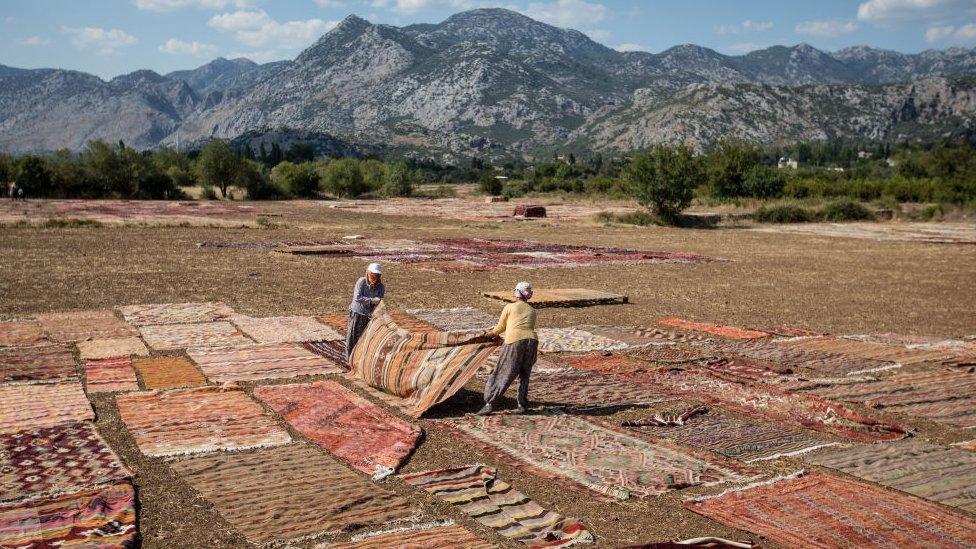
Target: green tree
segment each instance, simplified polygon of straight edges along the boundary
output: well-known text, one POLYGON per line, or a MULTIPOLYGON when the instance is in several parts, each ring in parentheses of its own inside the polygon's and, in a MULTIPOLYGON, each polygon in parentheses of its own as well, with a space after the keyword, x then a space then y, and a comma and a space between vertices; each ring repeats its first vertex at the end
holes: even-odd
POLYGON ((359 162, 351 157, 332 160, 321 169, 320 176, 323 187, 326 191, 335 196, 355 197, 364 193, 369 190, 365 184, 359 162))
POLYGON ((31 155, 21 159, 18 172, 17 181, 17 186, 25 189, 25 193, 29 196, 49 196, 52 189, 52 182, 50 173, 43 158, 31 155))
POLYGON ((271 182, 265 173, 266 167, 265 165, 257 161, 244 160, 241 165, 234 184, 246 190, 248 198, 252 200, 264 200, 284 198, 286 193, 279 187, 271 182))
POLYGON ((624 172, 636 199, 643 207, 649 207, 664 221, 673 222, 681 211, 690 205, 695 188, 704 176, 700 160, 689 147, 660 144, 646 152, 635 155, 624 172))
POLYGON ((214 140, 207 144, 201 152, 196 162, 197 181, 202 186, 211 188, 215 186, 220 188, 222 197, 227 199, 227 189, 235 180, 241 167, 241 161, 226 142, 219 140, 214 140))
POLYGON ((760 152, 753 146, 742 142, 723 141, 707 156, 707 177, 710 190, 715 196, 723 198, 744 196, 744 183, 747 175, 760 161, 760 152))
POLYGON ((383 188, 383 194, 392 197, 406 197, 412 194, 414 175, 407 163, 403 160, 389 166, 386 172, 386 179, 383 188))
POLYGON ((80 157, 80 164, 85 174, 86 184, 91 187, 91 192, 96 196, 108 196, 122 198, 132 197, 138 190, 137 184, 133 177, 129 163, 125 159, 126 152, 136 152, 119 147, 112 146, 100 140, 88 142, 80 157))
POLYGON ((293 163, 312 162, 314 159, 315 153, 314 148, 311 144, 303 143, 293 143, 285 154, 285 159, 293 163))
POLYGON ((387 165, 381 161, 373 159, 367 159, 360 162, 360 166, 363 176, 364 183, 365 183, 370 192, 382 190, 387 176, 387 165))
POLYGON ((273 183, 280 188, 288 192, 291 196, 308 198, 316 196, 319 189, 319 176, 311 162, 304 162, 300 164, 296 164, 289 161, 283 161, 273 168, 270 176, 273 183))
POLYGON ((481 172, 479 180, 479 188, 482 193, 493 196, 501 194, 503 187, 502 180, 497 179, 492 170, 485 170, 481 172))
POLYGON ((781 171, 775 168, 767 166, 757 165, 752 168, 747 174, 743 186, 743 193, 748 196, 765 199, 781 197, 786 181, 784 176, 781 171))

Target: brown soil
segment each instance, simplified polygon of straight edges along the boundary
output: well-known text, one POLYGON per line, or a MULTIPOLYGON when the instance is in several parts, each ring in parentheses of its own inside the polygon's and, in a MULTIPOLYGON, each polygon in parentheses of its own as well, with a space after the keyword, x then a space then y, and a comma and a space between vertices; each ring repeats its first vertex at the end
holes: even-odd
MULTIPOLYGON (((698 253, 734 261, 699 265, 651 265, 455 274, 421 272, 404 266, 387 265, 387 295, 393 307, 453 307, 470 305, 496 313, 504 304, 480 297, 482 291, 510 288, 522 278, 539 287, 584 287, 626 294, 630 304, 574 309, 542 309, 539 315, 541 326, 564 326, 587 323, 648 324, 667 315, 742 326, 788 325, 844 334, 888 331, 953 337, 976 333, 976 252, 970 247, 737 232, 532 223, 466 223, 422 217, 376 217, 302 203, 261 205, 281 227, 266 229, 151 227, 5 228, 0 244, 0 317, 16 317, 34 313, 154 302, 219 300, 251 315, 308 314, 345 309, 351 285, 362 272, 364 260, 278 254, 271 251, 197 248, 200 241, 325 240, 355 233, 374 238, 422 238, 483 236, 698 253)), ((757 538, 683 510, 681 499, 713 489, 690 489, 660 497, 616 503, 597 502, 501 463, 429 427, 424 441, 404 469, 408 471, 476 463, 496 464, 503 478, 545 506, 582 519, 604 547, 707 535, 744 539, 757 538)), ((113 396, 94 396, 100 431, 135 471, 140 498, 140 530, 144 547, 241 547, 248 543, 161 460, 143 458, 120 422, 113 396)), ((515 546, 447 506, 392 479, 385 484, 421 503, 427 516, 453 518, 498 545, 515 546)), ((446 404, 431 411, 434 417, 472 411, 480 405, 475 383, 446 404)), ((960 438, 945 427, 921 424, 921 437, 944 442, 960 438)), ((762 473, 788 472, 802 467, 797 460, 760 465, 762 473)), ((605 418, 611 421, 640 417, 648 410, 627 410, 605 418)))

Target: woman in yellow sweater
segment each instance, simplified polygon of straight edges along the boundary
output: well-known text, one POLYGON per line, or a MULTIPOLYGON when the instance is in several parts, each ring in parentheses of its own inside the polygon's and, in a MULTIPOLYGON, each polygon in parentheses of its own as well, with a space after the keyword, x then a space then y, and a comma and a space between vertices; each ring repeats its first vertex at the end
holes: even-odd
POLYGON ((532 286, 527 282, 518 282, 515 291, 516 301, 505 306, 497 325, 485 334, 499 338, 504 333, 504 344, 501 349, 497 366, 488 379, 484 392, 485 406, 476 413, 484 416, 491 413, 495 402, 508 388, 517 376, 519 378, 518 403, 515 413, 524 413, 528 405, 528 388, 530 373, 537 359, 538 347, 538 338, 535 330, 536 324, 536 311, 528 302, 532 295, 532 286))

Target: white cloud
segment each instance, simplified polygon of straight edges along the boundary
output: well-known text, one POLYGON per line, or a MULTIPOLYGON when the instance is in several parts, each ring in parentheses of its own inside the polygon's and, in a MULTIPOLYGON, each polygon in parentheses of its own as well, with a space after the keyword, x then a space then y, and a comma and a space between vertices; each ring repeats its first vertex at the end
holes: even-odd
POLYGON ((925 40, 931 43, 943 41, 952 36, 955 31, 955 27, 950 25, 946 25, 944 26, 934 26, 927 29, 925 33, 925 40))
POLYGON ((39 46, 48 45, 51 41, 46 38, 41 36, 34 35, 36 36, 31 36, 22 40, 21 43, 25 45, 34 46, 39 46))
POLYGON ((253 3, 252 0, 134 0, 133 2, 138 9, 147 11, 162 12, 173 11, 188 8, 211 9, 224 9, 230 7, 235 7, 240 9, 249 7, 253 3))
POLYGON ((976 13, 976 6, 972 0, 866 0, 859 5, 857 15, 858 19, 878 23, 921 19, 930 20, 939 19, 967 13, 976 13))
POLYGON ((738 54, 743 54, 767 48, 769 44, 763 44, 757 43, 748 42, 744 43, 738 43, 727 46, 724 50, 738 54))
POLYGON ((248 46, 261 48, 270 46, 279 49, 294 49, 303 48, 311 44, 321 36, 338 25, 338 21, 327 21, 317 18, 313 19, 283 22, 271 21, 266 22, 259 28, 251 30, 239 30, 235 36, 238 41, 248 46))
POLYGON ((277 50, 254 50, 250 51, 238 51, 232 52, 226 57, 233 59, 244 57, 258 63, 265 63, 273 61, 279 61, 287 59, 289 56, 281 51, 277 50))
POLYGON ((951 25, 937 25, 928 28, 925 33, 925 39, 930 43, 938 43, 971 44, 976 42, 976 23, 969 23, 958 27, 951 25))
POLYGON ((615 50, 622 52, 631 52, 642 51, 646 52, 649 51, 649 48, 639 44, 630 43, 620 44, 621 45, 616 46, 615 50))
POLYGON ((86 27, 82 28, 62 27, 62 31, 72 36, 72 44, 79 49, 96 49, 100 55, 108 55, 118 53, 118 50, 137 43, 137 38, 119 29, 112 29, 108 30, 96 27, 86 27))
POLYGON ((719 34, 736 34, 752 32, 762 32, 770 29, 775 25, 770 21, 753 21, 748 19, 740 23, 729 25, 720 25, 717 30, 719 34))
POLYGON ((178 55, 188 55, 200 57, 213 55, 217 49, 215 45, 202 43, 196 41, 190 42, 186 42, 175 38, 171 38, 159 47, 159 51, 163 53, 178 55))
POLYGON ((340 8, 345 7, 345 3, 338 0, 315 0, 316 4, 323 8, 340 8))
POLYGON ((607 16, 607 8, 603 4, 587 2, 583 0, 555 0, 551 2, 534 2, 529 4, 523 12, 530 17, 560 27, 568 27, 596 23, 602 21, 607 16))
POLYGON ((593 29, 589 30, 583 30, 582 32, 591 39, 598 42, 605 42, 609 41, 612 37, 612 33, 605 29, 593 29))
POLYGON ((858 23, 851 21, 846 21, 832 19, 828 20, 821 20, 805 21, 796 25, 794 30, 798 33, 812 36, 831 37, 838 36, 856 31, 860 27, 858 23))
POLYGON ((257 28, 270 21, 270 18, 264 10, 248 11, 244 10, 240 10, 235 12, 219 14, 214 16, 209 20, 208 25, 213 28, 220 31, 232 31, 257 28))
POLYGON ((976 24, 970 23, 959 28, 956 32, 956 37, 961 40, 966 41, 971 41, 976 39, 976 24))

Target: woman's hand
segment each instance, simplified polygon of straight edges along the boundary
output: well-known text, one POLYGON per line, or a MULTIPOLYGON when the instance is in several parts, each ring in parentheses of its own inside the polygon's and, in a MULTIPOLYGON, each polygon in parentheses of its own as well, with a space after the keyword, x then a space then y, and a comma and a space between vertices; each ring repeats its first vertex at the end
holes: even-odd
POLYGON ((377 297, 374 297, 370 299, 370 303, 373 305, 376 305, 380 303, 381 299, 377 297))

